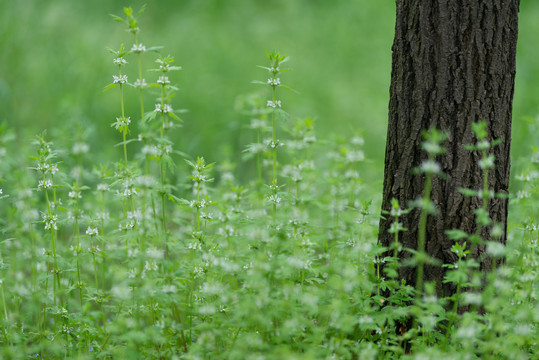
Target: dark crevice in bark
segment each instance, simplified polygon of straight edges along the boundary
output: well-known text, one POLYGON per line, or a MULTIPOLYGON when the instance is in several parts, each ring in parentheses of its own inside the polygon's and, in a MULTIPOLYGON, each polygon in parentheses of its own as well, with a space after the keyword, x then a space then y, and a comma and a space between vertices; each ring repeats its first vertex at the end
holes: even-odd
MULTIPOLYGON (((491 151, 496 156, 496 168, 489 172, 489 188, 497 192, 507 192, 509 183, 511 123, 515 73, 515 60, 518 25, 519 0, 436 0, 397 0, 397 17, 393 50, 392 80, 390 90, 389 118, 382 208, 389 211, 391 198, 397 198, 402 205, 422 195, 424 178, 411 172, 412 168, 419 166, 425 156, 420 147, 422 131, 433 126, 450 134, 449 139, 444 144, 447 153, 437 158, 448 177, 446 181, 437 179, 433 183, 432 198, 440 214, 436 217, 429 216, 427 234, 427 252, 444 263, 453 263, 456 259, 450 250, 452 243, 443 232, 449 229, 459 229, 473 234, 476 230, 474 210, 481 207, 481 199, 465 197, 459 193, 458 188, 482 189, 482 172, 477 164, 481 154, 468 152, 462 145, 475 143, 470 124, 483 119, 488 123, 489 140, 502 139, 501 143, 491 151)), ((415 249, 420 211, 414 210, 402 218, 403 226, 410 229, 399 237, 404 247, 415 249)), ((488 204, 488 210, 493 221, 507 225, 507 199, 491 199, 488 204)), ((425 275, 427 281, 436 281, 441 296, 450 294, 455 290, 442 283, 444 272, 441 267, 427 267, 425 275)), ((384 246, 389 246, 394 236, 387 232, 393 220, 389 218, 380 222, 379 239, 384 246)), ((400 274, 412 286, 415 281, 415 269, 403 267, 400 274)), ((488 259, 481 264, 483 269, 488 270, 491 264, 488 259)), ((489 230, 485 229, 480 233, 485 239, 489 238, 489 230)), ((474 256, 479 256, 484 249, 480 247, 474 256)), ((403 257, 411 256, 403 252, 403 257)), ((500 240, 506 242, 505 236, 500 240)))

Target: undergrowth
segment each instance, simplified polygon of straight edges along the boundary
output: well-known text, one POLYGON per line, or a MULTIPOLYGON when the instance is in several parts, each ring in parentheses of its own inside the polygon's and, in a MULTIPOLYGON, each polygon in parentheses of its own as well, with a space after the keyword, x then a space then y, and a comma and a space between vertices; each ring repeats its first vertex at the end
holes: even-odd
MULTIPOLYGON (((118 132, 122 156, 105 164, 94 164, 83 129, 66 138, 50 139, 46 132, 36 137, 33 150, 18 148, 13 130, 2 126, 0 136, 1 173, 0 314, 2 358, 231 359, 471 359, 480 358, 537 359, 539 308, 537 303, 538 235, 536 209, 538 170, 534 161, 519 177, 525 184, 510 202, 527 214, 521 224, 510 224, 507 247, 497 242, 484 243, 475 235, 448 228, 458 262, 449 265, 446 279, 458 289, 451 298, 437 298, 432 284, 423 284, 422 269, 428 258, 424 251, 426 218, 436 216, 429 198, 431 177, 441 175, 435 158, 443 155, 444 134, 433 130, 425 133, 426 160, 418 169, 426 177, 424 197, 412 203, 414 210, 394 201, 387 214, 393 218, 394 243, 388 250, 377 243, 379 198, 361 178, 364 140, 359 132, 346 138, 317 138, 314 118, 291 116, 293 104, 283 103, 279 97, 286 90, 286 55, 271 50, 256 82, 262 90, 243 99, 240 115, 252 132, 253 143, 245 145, 243 159, 207 159, 182 152, 181 123, 188 120, 176 96, 181 75, 172 55, 162 56, 162 48, 146 46, 141 42, 138 14, 125 7, 123 17, 114 17, 132 34, 131 45, 113 50, 112 84, 106 86, 109 96, 118 98, 117 115, 110 126, 118 132), (416 289, 397 279, 399 251, 410 251, 399 244, 399 233, 405 231, 398 219, 406 211, 420 211, 419 246, 412 257, 419 270, 416 289), (467 256, 476 244, 484 244, 493 263, 502 263, 489 274, 480 274, 476 260, 467 256), (126 114, 125 92, 137 92, 139 113, 126 114), (241 182, 239 172, 249 172, 251 181, 241 182), (129 66, 137 75, 134 81, 127 76, 129 66), (471 311, 459 311, 460 306, 469 306, 471 311), (151 53, 158 57, 151 67, 151 53), (402 326, 411 320, 413 327, 402 326)), ((480 152, 485 176, 495 163, 484 135, 484 123, 474 125, 477 141, 468 150, 480 152)), ((485 206, 477 211, 477 224, 490 228, 494 239, 502 235, 502 228, 490 222, 485 206)), ((479 196, 485 203, 493 194, 486 188, 462 190, 468 196, 479 196)))

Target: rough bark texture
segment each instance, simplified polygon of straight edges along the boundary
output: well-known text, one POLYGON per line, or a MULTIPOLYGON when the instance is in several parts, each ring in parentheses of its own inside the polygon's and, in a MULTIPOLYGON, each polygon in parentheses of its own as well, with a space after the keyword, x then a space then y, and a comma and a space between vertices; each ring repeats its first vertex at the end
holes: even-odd
MULTIPOLYGON (((412 169, 419 166, 426 156, 420 147, 422 130, 435 127, 449 133, 449 139, 443 143, 447 153, 436 158, 449 179, 434 179, 431 197, 440 215, 428 218, 426 248, 429 255, 446 263, 453 263, 457 259, 450 250, 453 243, 443 232, 449 229, 459 229, 473 234, 476 230, 474 210, 481 207, 481 199, 465 197, 459 193, 459 188, 482 189, 482 172, 477 164, 481 154, 466 150, 462 145, 476 143, 470 123, 485 119, 488 125, 489 139, 502 139, 501 143, 491 151, 496 157, 496 168, 489 172, 489 188, 496 192, 507 193, 509 184, 512 104, 514 90, 516 46, 517 41, 519 0, 396 0, 397 10, 393 54, 382 210, 390 210, 392 197, 398 199, 402 207, 423 194, 424 176, 413 174, 412 169)), ((403 226, 410 230, 399 235, 404 247, 415 249, 419 219, 419 209, 402 217, 403 226)), ((450 285, 442 284, 444 273, 443 267, 426 266, 425 281, 436 281, 439 295, 445 296, 454 292, 450 285)), ((488 210, 493 221, 507 225, 508 200, 504 199, 491 199, 488 204, 488 210)), ((394 236, 387 232, 393 220, 389 217, 380 222, 379 238, 383 246, 389 246, 394 236)), ((415 268, 403 267, 399 275, 410 284, 415 284, 415 268)), ((484 260, 481 265, 484 270, 490 269, 490 260, 484 260)), ((477 247, 475 257, 484 252, 484 247, 477 247)), ((483 230, 482 237, 489 239, 489 230, 483 230)), ((401 256, 410 257, 409 253, 402 251, 401 256)))

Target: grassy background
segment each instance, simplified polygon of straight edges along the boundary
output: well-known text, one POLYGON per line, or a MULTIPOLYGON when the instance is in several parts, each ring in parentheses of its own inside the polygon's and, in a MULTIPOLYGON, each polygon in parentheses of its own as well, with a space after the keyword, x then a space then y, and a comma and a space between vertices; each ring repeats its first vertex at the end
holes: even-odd
MULTIPOLYGON (((285 74, 281 80, 297 90, 300 94, 288 93, 282 96, 284 108, 294 116, 312 116, 316 118, 319 139, 345 136, 360 130, 366 139, 365 152, 370 161, 365 175, 370 181, 382 180, 395 6, 393 0, 278 0, 266 1, 244 0, 197 0, 167 1, 147 0, 147 9, 141 18, 141 41, 148 46, 164 45, 163 55, 172 54, 184 70, 171 76, 181 89, 173 103, 175 107, 188 109, 183 129, 173 136, 178 149, 193 155, 203 155, 211 161, 222 161, 224 153, 235 159, 245 144, 251 141, 249 130, 245 128, 249 120, 234 109, 238 98, 264 89, 250 82, 256 79, 265 80, 266 74, 254 65, 266 65, 265 49, 276 49, 292 57, 289 64, 293 71, 285 74)), ((119 141, 119 134, 108 126, 120 112, 117 92, 102 92, 116 70, 107 48, 117 48, 123 42, 129 47, 133 41, 122 25, 112 21, 108 14, 122 15, 122 7, 131 5, 137 10, 144 2, 49 0, 2 0, 0 7, 0 119, 16 129, 21 143, 29 142, 33 135, 47 128, 56 138, 66 137, 67 142, 85 132, 88 137, 93 154, 97 159, 120 158, 110 152, 121 150, 112 146, 119 141)), ((517 78, 514 107, 513 154, 516 159, 530 151, 530 144, 539 144, 537 136, 528 130, 539 109, 539 48, 536 43, 539 32, 539 1, 523 0, 521 7, 517 78)), ((126 113, 136 119, 138 106, 132 90, 126 113)), ((155 54, 145 54, 146 68, 152 65, 155 54)), ((148 95, 146 105, 149 110, 153 101, 148 95)))

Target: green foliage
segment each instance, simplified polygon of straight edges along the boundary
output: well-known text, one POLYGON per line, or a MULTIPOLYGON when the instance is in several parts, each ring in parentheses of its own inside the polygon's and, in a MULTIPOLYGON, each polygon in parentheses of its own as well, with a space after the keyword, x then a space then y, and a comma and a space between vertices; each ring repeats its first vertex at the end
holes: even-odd
MULTIPOLYGON (((73 119, 53 126, 28 147, 12 123, 0 126, 0 350, 1 358, 256 359, 296 359, 535 358, 539 308, 536 303, 537 277, 537 170, 535 161, 522 170, 520 192, 511 199, 514 213, 507 246, 455 229, 446 232, 456 261, 447 265, 446 281, 458 289, 452 297, 438 298, 434 284, 426 283, 418 291, 398 278, 400 252, 412 251, 412 264, 431 264, 423 250, 402 249, 398 235, 407 230, 398 219, 409 211, 395 199, 385 215, 393 219, 394 242, 387 250, 377 244, 379 188, 366 177, 371 167, 380 167, 378 158, 367 156, 376 130, 352 131, 344 138, 324 136, 335 118, 294 116, 302 101, 278 88, 288 89, 277 76, 288 57, 276 51, 267 51, 269 80, 260 82, 272 91, 238 98, 235 121, 218 104, 236 89, 216 85, 216 92, 204 80, 187 82, 201 75, 193 65, 200 59, 195 51, 180 59, 191 64, 179 82, 169 71, 181 69, 170 55, 157 57, 155 71, 146 70, 155 47, 144 47, 139 38, 147 34, 140 14, 129 7, 113 19, 126 26, 134 45, 113 52, 118 71, 101 101, 79 104, 92 120, 74 112, 73 119), (232 129, 213 131, 212 114, 220 115, 229 123, 250 121, 245 138, 253 139, 242 162, 238 154, 248 141, 235 143, 232 129), (478 260, 469 257, 472 246, 485 246, 487 257, 506 262, 487 275, 480 272, 478 260), (101 138, 119 136, 98 119, 97 104, 108 109, 104 117, 121 135, 122 155, 101 138), (201 142, 204 156, 191 156, 195 138, 210 138, 201 142), (201 100, 201 107, 192 98, 210 92, 216 101, 201 100), (192 105, 190 114, 181 117, 177 104, 192 105), (277 106, 276 89, 285 102, 288 114, 277 106), (198 111, 203 107, 220 109, 215 113, 198 111), (463 314, 460 306, 478 309, 463 314), (144 106, 155 99, 149 111, 144 106)), ((287 73, 287 81, 302 89, 302 96, 327 107, 330 101, 313 95, 312 89, 340 89, 326 77, 327 67, 310 73, 309 62, 319 64, 314 56, 304 61, 290 48, 297 71, 287 73), (307 74, 315 74, 316 86, 306 84, 307 74)), ((433 130, 426 132, 424 148, 429 158, 419 169, 426 177, 442 175, 435 161, 443 152, 444 134, 433 130)), ((485 144, 484 124, 474 125, 477 142, 468 148, 480 153, 484 170, 496 165, 485 144)), ((506 230, 492 223, 484 209, 478 209, 476 223, 488 227, 495 240, 506 230)), ((339 2, 331 5, 313 3, 299 8, 327 14, 347 6, 339 2)), ((462 189, 463 194, 484 200, 499 196, 487 189, 462 189)), ((428 194, 417 204, 426 215, 435 216, 428 194)), ((229 64, 224 56, 204 61, 199 69, 212 69, 213 61, 229 64)), ((345 104, 351 97, 346 90, 337 94, 345 104)), ((90 91, 98 94, 108 75, 90 91)), ((291 12, 297 11, 295 2, 285 2, 291 12)), ((94 76, 90 60, 86 71, 94 76)), ((244 3, 245 8, 263 6, 244 3)), ((20 80, 31 90, 28 79, 20 80)))

